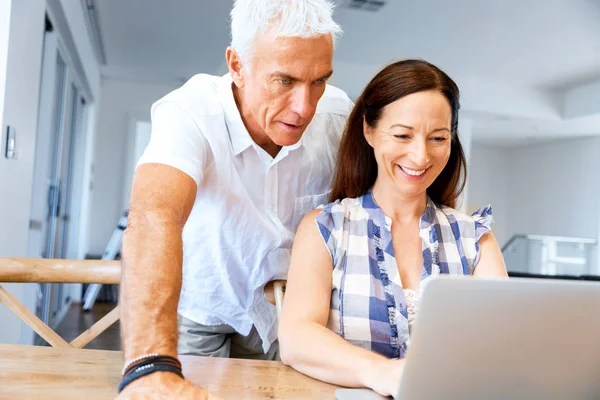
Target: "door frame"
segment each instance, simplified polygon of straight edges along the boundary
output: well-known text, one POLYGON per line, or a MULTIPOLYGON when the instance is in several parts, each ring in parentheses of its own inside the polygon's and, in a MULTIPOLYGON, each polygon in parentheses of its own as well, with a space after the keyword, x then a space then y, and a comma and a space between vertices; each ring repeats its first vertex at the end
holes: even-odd
MULTIPOLYGON (((45 32, 41 73, 40 94, 38 116, 38 129, 36 137, 36 158, 33 183, 28 250, 28 257, 49 257, 76 258, 83 217, 83 208, 79 203, 84 190, 84 175, 87 140, 90 127, 87 120, 90 103, 87 89, 73 64, 68 50, 62 41, 59 29, 53 27, 45 32), (57 213, 58 207, 62 208, 61 213, 57 213), (56 204, 52 206, 51 197, 56 204), (61 59, 63 66, 58 65, 61 59), (59 200, 58 192, 62 192, 59 200), (71 204, 66 203, 67 198, 71 204)), ((81 285, 45 284, 39 286, 36 312, 40 318, 54 329, 58 325, 68 310, 75 291, 81 285)), ((48 12, 48 20, 52 22, 52 12, 48 12)))

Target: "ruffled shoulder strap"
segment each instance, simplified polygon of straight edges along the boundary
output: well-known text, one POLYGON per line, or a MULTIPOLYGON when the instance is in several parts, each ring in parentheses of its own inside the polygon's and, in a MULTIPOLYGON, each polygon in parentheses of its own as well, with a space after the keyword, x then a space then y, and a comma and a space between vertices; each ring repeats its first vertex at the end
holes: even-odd
POLYGON ((487 205, 482 207, 473 213, 472 217, 474 221, 475 240, 479 242, 480 238, 491 231, 491 226, 494 221, 493 216, 492 209, 491 205, 487 205))
POLYGON ((481 253, 480 252, 480 239, 485 235, 491 231, 491 226, 494 221, 493 216, 491 205, 483 206, 471 215, 474 221, 474 229, 475 249, 476 253, 473 262, 473 267, 476 267, 479 261, 481 253))
POLYGON ((339 244, 338 242, 343 235, 345 230, 349 230, 349 221, 351 218, 351 214, 357 206, 361 206, 358 198, 349 198, 340 200, 318 207, 323 210, 317 215, 316 220, 317 227, 322 238, 330 254, 334 263, 336 259, 336 251, 339 244))
POLYGON ((490 232, 493 221, 492 209, 490 205, 481 208, 471 215, 466 214, 447 206, 428 205, 428 209, 421 219, 421 237, 426 248, 423 253, 426 271, 428 264, 427 251, 431 253, 432 274, 435 275, 435 266, 439 263, 440 273, 454 273, 473 274, 480 257, 480 241, 483 236, 490 232), (437 251, 442 247, 445 251, 437 251))

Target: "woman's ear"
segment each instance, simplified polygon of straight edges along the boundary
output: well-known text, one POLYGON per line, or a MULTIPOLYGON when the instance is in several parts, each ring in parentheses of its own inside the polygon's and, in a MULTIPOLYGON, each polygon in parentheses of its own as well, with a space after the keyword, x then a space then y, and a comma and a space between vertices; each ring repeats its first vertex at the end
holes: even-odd
POLYGON ((365 139, 369 145, 373 148, 374 147, 373 142, 374 129, 368 125, 364 117, 363 118, 363 132, 365 139))

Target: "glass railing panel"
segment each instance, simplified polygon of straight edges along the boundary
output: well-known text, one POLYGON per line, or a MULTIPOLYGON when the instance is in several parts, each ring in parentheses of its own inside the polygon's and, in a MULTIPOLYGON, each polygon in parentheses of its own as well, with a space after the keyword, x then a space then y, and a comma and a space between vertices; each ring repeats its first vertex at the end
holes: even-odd
POLYGON ((596 240, 592 239, 528 235, 515 235, 502 250, 509 273, 519 273, 530 274, 570 276, 595 275, 600 276, 596 261, 596 240))

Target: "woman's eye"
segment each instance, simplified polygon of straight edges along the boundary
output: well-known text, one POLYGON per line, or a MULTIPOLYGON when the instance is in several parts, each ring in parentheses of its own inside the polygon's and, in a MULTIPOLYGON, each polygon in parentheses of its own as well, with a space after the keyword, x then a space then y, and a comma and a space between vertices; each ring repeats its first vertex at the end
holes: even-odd
POLYGON ((401 139, 405 140, 406 139, 410 139, 410 136, 406 134, 402 134, 400 135, 394 135, 397 139, 401 139))
POLYGON ((445 137, 436 137, 432 138, 433 141, 441 143, 442 142, 444 142, 448 139, 445 137))

